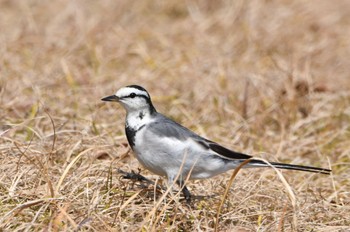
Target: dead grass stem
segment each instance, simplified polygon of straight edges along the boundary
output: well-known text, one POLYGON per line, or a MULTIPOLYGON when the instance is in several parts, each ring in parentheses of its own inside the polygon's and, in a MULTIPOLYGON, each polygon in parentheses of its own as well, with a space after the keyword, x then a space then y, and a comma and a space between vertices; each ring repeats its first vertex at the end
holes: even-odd
MULTIPOLYGON (((350 227, 350 90, 349 68, 350 64, 350 4, 347 0, 324 1, 212 1, 111 1, 67 1, 12 0, 0 2, 0 55, 0 231, 212 231, 216 229, 222 231, 348 231, 350 227), (130 151, 124 133, 124 110, 116 105, 102 103, 100 99, 129 84, 139 84, 149 90, 158 110, 202 135, 230 148, 267 160, 329 168, 333 170, 331 176, 267 169, 244 169, 235 178, 235 186, 229 187, 230 173, 206 180, 187 182, 192 194, 197 196, 190 207, 179 200, 179 194, 162 193, 154 187, 147 187, 121 178, 117 170, 135 171, 140 167, 130 151)), ((143 175, 155 179, 154 175, 141 168, 143 175)))

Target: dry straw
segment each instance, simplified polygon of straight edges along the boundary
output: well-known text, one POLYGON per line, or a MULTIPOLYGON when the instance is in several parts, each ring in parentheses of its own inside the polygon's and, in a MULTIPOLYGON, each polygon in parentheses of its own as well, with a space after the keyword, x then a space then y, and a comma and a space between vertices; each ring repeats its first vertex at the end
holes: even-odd
MULTIPOLYGON (((350 224, 350 173, 350 94, 349 90, 350 44, 350 4, 348 0, 321 1, 244 1, 191 1, 160 0, 130 1, 68 1, 11 0, 0 2, 0 193, 0 231, 212 231, 216 228, 221 231, 348 231, 350 224), (227 173, 207 180, 189 181, 187 185, 195 196, 190 206, 180 200, 179 193, 172 194, 123 179, 117 170, 132 171, 141 167, 128 149, 124 131, 125 110, 115 105, 106 105, 99 100, 121 87, 130 84, 142 84, 154 97, 153 102, 159 111, 206 137, 232 149, 269 160, 333 169, 331 176, 289 171, 240 169, 240 175, 227 173)), ((153 179, 158 178, 141 168, 143 175, 153 179)))

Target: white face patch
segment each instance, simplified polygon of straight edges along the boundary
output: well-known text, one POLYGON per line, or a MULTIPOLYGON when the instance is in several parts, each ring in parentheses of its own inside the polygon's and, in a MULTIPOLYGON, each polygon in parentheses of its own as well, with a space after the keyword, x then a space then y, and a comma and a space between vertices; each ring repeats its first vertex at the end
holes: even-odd
POLYGON ((119 99, 119 101, 126 110, 128 115, 134 114, 141 111, 144 111, 148 113, 153 109, 150 107, 153 107, 150 101, 150 97, 147 91, 143 89, 142 88, 142 87, 127 86, 122 88, 118 90, 115 94, 119 99))

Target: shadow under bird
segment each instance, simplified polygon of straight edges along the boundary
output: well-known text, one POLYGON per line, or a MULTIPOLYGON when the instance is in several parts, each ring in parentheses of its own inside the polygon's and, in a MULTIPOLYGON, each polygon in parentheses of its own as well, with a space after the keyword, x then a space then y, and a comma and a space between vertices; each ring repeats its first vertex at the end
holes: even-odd
POLYGON ((175 182, 181 187, 186 200, 189 201, 191 196, 184 183, 185 179, 198 179, 209 178, 235 168, 248 159, 251 161, 243 167, 249 168, 268 167, 274 166, 275 168, 310 172, 326 174, 330 174, 331 170, 315 167, 272 162, 267 163, 261 160, 255 159, 249 155, 233 151, 222 146, 217 143, 204 138, 167 117, 157 111, 153 105, 149 94, 143 87, 136 85, 130 85, 120 89, 113 95, 100 99, 103 101, 111 101, 118 102, 125 108, 126 112, 125 132, 129 143, 137 159, 145 168, 158 175, 167 177, 169 186, 172 186, 175 182))

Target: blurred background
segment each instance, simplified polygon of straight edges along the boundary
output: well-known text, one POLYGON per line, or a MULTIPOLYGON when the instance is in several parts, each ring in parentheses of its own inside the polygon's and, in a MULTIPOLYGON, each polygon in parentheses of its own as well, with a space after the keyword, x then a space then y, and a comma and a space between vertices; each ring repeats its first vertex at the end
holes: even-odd
MULTIPOLYGON (((329 168, 332 164, 336 177, 332 183, 316 176, 313 188, 327 188, 325 200, 343 207, 329 209, 338 219, 327 216, 322 220, 312 214, 309 221, 301 217, 304 226, 296 225, 300 229, 308 228, 306 223, 321 223, 327 229, 350 223, 349 219, 342 218, 349 207, 349 192, 343 190, 349 186, 349 175, 344 172, 349 167, 350 81, 350 1, 344 0, 324 1, 283 0, 247 1, 243 0, 163 1, 62 0, 58 1, 36 0, 0 0, 0 95, 1 183, 6 204, 0 214, 6 215, 7 221, 0 221, 0 226, 8 229, 15 220, 10 210, 16 205, 43 196, 76 196, 79 188, 83 191, 86 186, 85 178, 100 178, 101 186, 95 181, 97 191, 104 185, 107 172, 112 160, 117 160, 126 170, 137 169, 139 165, 132 156, 126 155, 128 149, 124 133, 124 110, 119 105, 100 102, 101 98, 112 94, 121 87, 131 84, 141 85, 149 91, 158 110, 202 135, 233 149, 268 159, 329 168), (67 167, 82 151, 87 154, 74 169, 78 174, 68 172, 67 167), (13 177, 18 180, 14 186, 13 177), (81 187, 74 188, 81 181, 81 187)), ((227 181, 227 176, 218 182, 199 182, 194 191, 208 194, 208 186, 227 181)), ((258 228, 246 222, 229 223, 249 228, 258 228)), ((81 203, 79 212, 83 214, 90 207, 81 203)), ((272 226, 273 219, 267 218, 266 224, 272 226)), ((303 186, 298 178, 294 186, 303 186)), ((262 190, 271 195, 271 188, 262 190)), ((25 216, 20 221, 32 221, 25 216)), ((255 180, 254 175, 245 178, 255 180)))

